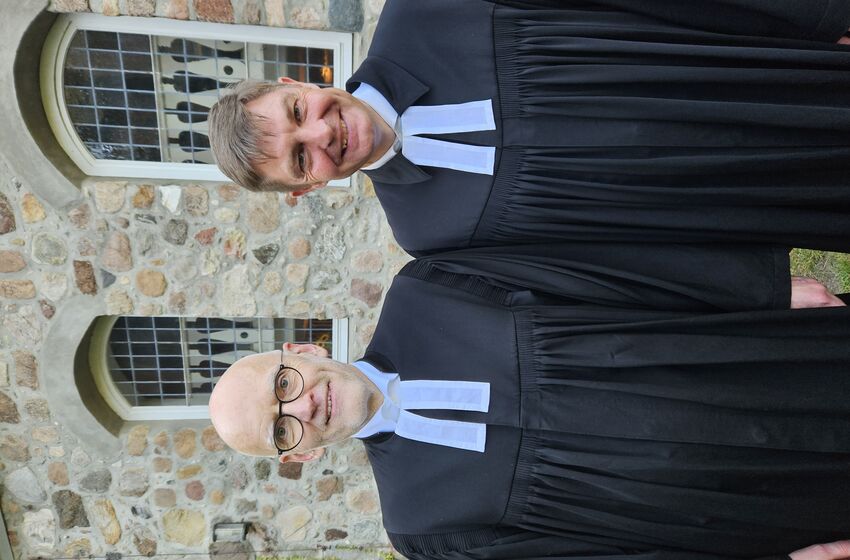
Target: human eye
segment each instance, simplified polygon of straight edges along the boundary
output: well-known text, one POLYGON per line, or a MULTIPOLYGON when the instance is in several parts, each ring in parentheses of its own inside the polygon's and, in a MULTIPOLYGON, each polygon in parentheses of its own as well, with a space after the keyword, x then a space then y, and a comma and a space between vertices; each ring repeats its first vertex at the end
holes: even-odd
POLYGON ((306 169, 306 157, 305 152, 303 146, 299 146, 298 151, 297 158, 299 170, 304 173, 306 169))
POLYGON ((296 100, 293 105, 293 115, 296 121, 296 122, 301 123, 303 115, 299 102, 296 100))
POLYGON ((286 418, 281 418, 275 425, 274 437, 276 445, 281 449, 285 449, 290 446, 289 437, 289 432, 286 428, 285 423, 286 418))
POLYGON ((294 384, 290 374, 290 370, 283 368, 281 368, 278 372, 275 378, 275 387, 274 389, 276 397, 281 401, 285 401, 289 400, 294 384))

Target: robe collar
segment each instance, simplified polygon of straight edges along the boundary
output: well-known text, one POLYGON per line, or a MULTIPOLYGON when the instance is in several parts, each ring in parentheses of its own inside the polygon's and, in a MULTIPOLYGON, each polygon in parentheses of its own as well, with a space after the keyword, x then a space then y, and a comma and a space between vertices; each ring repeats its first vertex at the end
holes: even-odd
MULTIPOLYGON (((369 56, 346 84, 346 90, 351 94, 362 83, 367 83, 379 91, 396 111, 400 115, 431 89, 401 67, 386 59, 369 56)), ((399 153, 393 158, 378 169, 372 170, 362 170, 372 181, 388 184, 413 184, 429 180, 432 176, 399 153)))

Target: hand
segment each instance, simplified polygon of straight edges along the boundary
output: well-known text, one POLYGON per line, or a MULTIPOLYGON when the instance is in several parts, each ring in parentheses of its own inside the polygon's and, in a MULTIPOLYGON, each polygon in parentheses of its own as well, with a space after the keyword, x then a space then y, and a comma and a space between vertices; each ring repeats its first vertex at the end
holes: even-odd
POLYGON ((846 305, 843 301, 828 291, 828 289, 815 279, 805 277, 791 276, 791 309, 822 307, 837 307, 846 305))
POLYGON ((789 555, 792 560, 837 560, 850 558, 850 541, 846 540, 835 542, 815 545, 793 552, 789 555))

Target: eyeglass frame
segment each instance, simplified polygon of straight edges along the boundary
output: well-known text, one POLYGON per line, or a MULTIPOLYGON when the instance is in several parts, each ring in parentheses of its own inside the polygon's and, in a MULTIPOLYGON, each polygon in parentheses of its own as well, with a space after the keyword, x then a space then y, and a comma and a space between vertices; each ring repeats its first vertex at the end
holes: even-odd
POLYGON ((279 414, 273 426, 273 433, 272 440, 279 456, 290 451, 299 445, 303 439, 305 430, 303 424, 299 418, 290 414, 284 414, 282 410, 283 405, 290 403, 298 399, 303 393, 305 385, 303 376, 300 371, 293 367, 283 365, 283 358, 284 354, 281 348, 281 361, 277 372, 274 377, 274 394, 279 404, 279 414), (286 417, 290 417, 295 419, 301 427, 301 436, 297 442, 292 446, 286 449, 281 449, 278 444, 274 434, 276 433, 278 424, 286 417), (295 397, 287 400, 282 400, 278 397, 277 392, 278 380, 282 373, 288 369, 296 372, 301 380, 301 389, 295 397))

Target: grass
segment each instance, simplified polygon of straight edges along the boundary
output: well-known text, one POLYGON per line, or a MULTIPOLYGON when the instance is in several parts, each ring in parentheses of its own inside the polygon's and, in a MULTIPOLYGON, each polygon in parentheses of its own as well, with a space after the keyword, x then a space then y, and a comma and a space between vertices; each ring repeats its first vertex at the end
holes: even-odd
POLYGON ((791 254, 791 270, 793 275, 813 277, 828 287, 834 293, 843 293, 850 292, 850 254, 823 252, 805 249, 794 249, 791 254))

